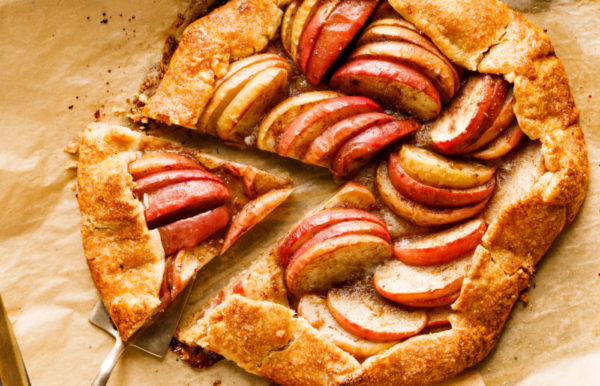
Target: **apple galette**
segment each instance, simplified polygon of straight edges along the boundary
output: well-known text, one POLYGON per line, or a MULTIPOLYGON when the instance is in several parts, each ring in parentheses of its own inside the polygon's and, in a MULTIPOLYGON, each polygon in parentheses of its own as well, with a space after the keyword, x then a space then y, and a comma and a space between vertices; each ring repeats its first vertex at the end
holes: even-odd
MULTIPOLYGON (((482 360, 490 352, 520 291, 526 288, 536 265, 564 226, 572 222, 585 196, 589 162, 564 70, 546 34, 497 0, 388 0, 232 0, 187 27, 158 87, 150 89, 140 115, 154 124, 179 125, 241 147, 253 147, 330 169, 334 177, 347 182, 336 195, 297 224, 274 248, 231 282, 205 310, 181 324, 176 338, 185 345, 214 351, 249 371, 283 385, 366 384, 426 384, 449 378, 482 360)), ((257 200, 269 211, 289 194, 286 183, 253 170, 250 176, 237 166, 243 189, 234 191, 227 186, 229 167, 209 167, 199 153, 173 154, 146 137, 123 132, 107 143, 90 129, 84 136, 84 146, 102 152, 83 165, 79 175, 96 183, 80 187, 80 201, 84 218, 84 241, 94 278, 116 322, 131 332, 161 305, 161 293, 176 292, 216 247, 214 235, 223 235, 225 246, 259 219, 252 211, 232 212, 236 197, 257 200), (144 248, 144 255, 135 259, 136 271, 153 282, 141 304, 126 294, 130 261, 102 263, 107 251, 95 234, 114 238, 124 255, 135 256, 135 249, 144 248), (106 285, 106 277, 124 280, 106 285), (94 195, 99 187, 111 196, 94 195), (131 240, 142 237, 145 246, 131 240), (180 267, 189 260, 194 268, 180 267)))

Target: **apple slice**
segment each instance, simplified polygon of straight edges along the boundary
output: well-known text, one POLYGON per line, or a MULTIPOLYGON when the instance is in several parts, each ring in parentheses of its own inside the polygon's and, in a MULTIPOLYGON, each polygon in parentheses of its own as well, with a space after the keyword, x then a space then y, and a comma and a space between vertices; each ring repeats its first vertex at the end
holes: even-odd
POLYGON ((313 215, 305 219, 298 225, 278 244, 277 251, 279 259, 282 265, 286 267, 289 257, 303 244, 320 232, 324 229, 342 222, 355 221, 368 221, 379 225, 385 228, 386 226, 384 222, 374 215, 364 210, 354 209, 339 208, 337 209, 329 209, 320 211, 313 215))
POLYGON ((283 189, 278 189, 270 191, 247 203, 235 217, 225 237, 221 252, 222 255, 238 238, 261 221, 271 212, 290 196, 293 191, 292 187, 283 189))
POLYGON ((204 168, 195 160, 188 156, 176 153, 166 152, 153 152, 151 153, 146 153, 140 158, 131 162, 128 167, 129 172, 135 180, 139 179, 148 175, 160 172, 172 170, 193 169, 197 169, 204 170, 204 168))
POLYGON ((223 111, 216 124, 217 130, 217 134, 221 139, 237 142, 244 142, 245 137, 249 136, 252 130, 259 122, 263 114, 287 93, 289 68, 269 68, 258 74, 248 82, 223 111))
MULTIPOLYGON (((378 21, 382 19, 389 19, 393 20, 398 19, 405 21, 401 17, 389 3, 388 1, 382 1, 377 7, 372 16, 372 20, 378 21)), ((417 27, 412 26, 415 28, 417 27)))
POLYGON ((348 176, 354 173, 363 165, 377 154, 382 149, 398 139, 403 137, 419 129, 422 126, 413 120, 396 120, 384 124, 372 127, 354 137, 349 140, 337 151, 333 157, 332 169, 335 174, 339 176, 348 176))
POLYGON ((279 60, 283 62, 287 66, 287 62, 277 54, 269 53, 262 53, 260 54, 256 54, 243 58, 231 63, 225 76, 217 80, 215 84, 215 90, 217 89, 224 83, 230 79, 243 69, 250 67, 263 61, 272 60, 279 60))
POLYGON ((321 79, 329 68, 355 36, 371 14, 377 4, 378 0, 345 0, 338 5, 329 16, 326 21, 319 34, 311 55, 307 63, 305 72, 308 82, 314 85, 318 85, 321 79))
POLYGON ((341 326, 352 334, 374 341, 391 341, 403 339, 417 334, 427 325, 427 313, 423 310, 409 310, 391 302, 384 298, 376 291, 371 278, 369 277, 351 285, 330 290, 327 295, 327 305, 332 315, 341 326))
MULTIPOLYGON (((435 86, 439 93, 441 98, 444 103, 448 102, 454 94, 456 89, 456 83, 455 70, 453 66, 448 60, 426 48, 411 42, 401 41, 384 41, 365 44, 357 48, 350 56, 350 60, 373 59, 391 61, 406 65, 416 70, 426 76, 435 86)), ((420 36, 418 33, 401 27, 395 27, 403 32, 410 33, 420 36)), ((377 28, 395 28, 382 26, 377 28)))
POLYGON ((175 256, 174 255, 165 257, 165 264, 164 268, 163 277, 159 294, 159 298, 161 303, 161 307, 165 307, 171 302, 172 298, 171 293, 172 271, 173 263, 175 256))
POLYGON ((450 325, 450 315, 452 315, 452 311, 450 307, 444 306, 440 306, 442 307, 438 307, 432 308, 427 310, 428 319, 426 327, 429 328, 436 328, 445 326, 450 325))
POLYGON ((314 91, 300 94, 285 100, 272 109, 262 121, 257 134, 257 147, 263 150, 277 152, 277 145, 282 134, 288 126, 297 116, 313 107, 320 102, 325 100, 343 96, 343 94, 331 91, 314 91))
POLYGON ((355 356, 359 358, 366 358, 388 349, 398 342, 375 342, 361 338, 350 333, 343 328, 334 318, 327 307, 326 300, 316 295, 305 295, 300 300, 298 306, 298 315, 304 319, 324 336, 330 340, 337 346, 355 356))
POLYGON ((286 53, 291 57, 291 36, 292 26, 295 16, 300 4, 301 0, 293 0, 287 7, 282 18, 280 34, 283 47, 286 53))
POLYGON ((360 114, 367 112, 377 112, 381 111, 381 107, 369 98, 358 96, 341 96, 343 97, 334 98, 323 101, 296 117, 290 124, 282 135, 278 144, 277 151, 279 155, 300 159, 307 149, 311 142, 315 139, 331 125, 350 116, 360 114))
POLYGON ((424 184, 441 188, 464 189, 472 188, 484 184, 494 176, 495 168, 474 162, 466 162, 458 161, 447 158, 425 149, 410 145, 403 145, 400 154, 400 165, 405 172, 415 179, 424 184))
POLYGON ((322 3, 304 29, 301 35, 298 48, 298 66, 303 73, 306 73, 307 64, 313 52, 314 47, 321 31, 330 15, 334 10, 341 0, 323 0, 322 3))
POLYGON ((373 271, 377 266, 391 257, 391 247, 387 241, 379 237, 367 235, 345 235, 332 238, 310 248, 301 255, 294 256, 286 268, 286 283, 291 293, 298 297, 308 293, 328 290, 347 281, 357 279, 373 271))
POLYGON ((217 121, 223 112, 231 103, 234 99, 250 81, 263 71, 270 68, 276 68, 289 69, 288 64, 281 58, 274 54, 261 54, 246 58, 234 63, 231 67, 233 68, 218 86, 216 86, 215 91, 208 105, 199 120, 197 126, 201 131, 215 136, 217 132, 217 121))
POLYGON ((505 98, 507 87, 501 78, 489 75, 477 74, 470 77, 450 104, 432 125, 430 134, 433 145, 438 151, 448 154, 458 153, 473 142, 488 129, 498 114, 505 98))
POLYGON ((460 291, 457 291, 456 293, 429 300, 415 301, 409 302, 411 301, 404 302, 404 305, 411 307, 426 308, 430 308, 446 306, 451 304, 455 302, 460 295, 460 291))
POLYGON ((157 190, 166 186, 192 180, 208 180, 223 183, 221 179, 208 171, 200 169, 184 169, 180 170, 172 170, 150 174, 135 181, 135 192, 139 194, 142 193, 148 193, 157 190))
POLYGON ((394 108, 411 113, 423 120, 429 120, 435 117, 440 113, 441 105, 439 94, 432 82, 423 74, 407 66, 387 61, 371 59, 351 60, 338 69, 332 77, 330 83, 333 87, 349 93, 357 93, 370 96, 379 101, 394 108))
POLYGON ((302 255, 307 250, 314 246, 327 240, 339 236, 356 234, 359 235, 371 235, 379 237, 391 244, 391 238, 386 228, 379 224, 369 221, 345 221, 331 226, 319 232, 300 246, 290 259, 292 260, 297 256, 302 255))
POLYGON ((346 141, 373 126, 381 125, 396 120, 393 116, 383 113, 365 113, 356 115, 338 122, 329 128, 312 142, 302 160, 307 163, 324 166, 328 166, 330 162, 330 158, 346 141))
POLYGON ((195 180, 167 186, 148 195, 148 203, 145 213, 147 223, 149 228, 153 228, 167 224, 180 218, 222 205, 232 198, 227 188, 224 184, 213 181, 205 180, 195 180))
POLYGON ((414 237, 403 238, 396 240, 393 246, 393 253, 396 258, 410 265, 432 265, 446 263, 463 255, 474 250, 480 242, 486 230, 486 226, 485 221, 481 218, 475 218, 445 230, 414 237))
POLYGON ((399 191, 395 189, 390 179, 386 162, 382 162, 378 169, 376 179, 376 184, 382 200, 395 214, 417 225, 426 226, 444 225, 454 223, 472 217, 483 210, 489 199, 489 197, 474 205, 454 208, 436 208, 420 204, 410 200, 401 195, 399 191))
POLYGON ((481 148, 496 138, 512 123, 515 118, 514 109, 515 102, 516 102, 512 89, 508 93, 497 117, 491 126, 471 145, 462 150, 462 153, 471 153, 481 148))
POLYGON ((171 255, 184 248, 190 248, 198 244, 219 230, 225 227, 229 221, 229 214, 226 206, 222 205, 214 209, 200 213, 194 216, 181 219, 164 226, 158 227, 163 247, 166 255, 171 255))
POLYGON ((442 188, 426 185, 414 179, 404 171, 400 165, 399 158, 396 153, 391 153, 388 160, 388 169, 389 177, 394 187, 405 197, 421 204, 436 207, 457 207, 474 204, 482 201, 491 195, 495 186, 495 179, 492 178, 484 184, 468 189, 452 189, 442 188))
POLYGON ((483 150, 470 154, 474 157, 484 160, 488 160, 501 157, 505 155, 515 148, 523 137, 523 134, 517 121, 514 121, 513 125, 508 128, 498 137, 490 143, 483 150))
POLYGON ((303 32, 306 26, 321 5, 321 0, 303 0, 296 13, 291 27, 290 40, 290 55, 294 62, 298 63, 297 57, 300 39, 303 32))
POLYGON ((399 303, 413 306, 419 302, 426 302, 455 294, 460 289, 467 270, 472 260, 472 253, 445 264, 430 266, 415 266, 407 265, 396 259, 392 259, 381 266, 376 270, 373 281, 376 289, 379 294, 388 299, 399 303))
POLYGON ((334 197, 325 203, 324 209, 332 209, 337 208, 370 210, 375 208, 377 205, 375 198, 370 190, 360 183, 352 182, 347 182, 334 196, 334 197))

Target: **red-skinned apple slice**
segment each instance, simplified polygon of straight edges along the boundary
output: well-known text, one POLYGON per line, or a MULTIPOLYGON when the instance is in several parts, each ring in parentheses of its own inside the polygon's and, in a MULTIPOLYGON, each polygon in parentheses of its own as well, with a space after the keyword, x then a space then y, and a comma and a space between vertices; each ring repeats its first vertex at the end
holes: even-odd
POLYGON ((375 8, 377 4, 377 0, 345 0, 338 5, 329 16, 326 21, 319 34, 311 55, 306 65, 306 77, 309 82, 314 85, 318 84, 325 73, 346 47, 353 39, 375 8))
POLYGON ((233 220, 225 237, 221 252, 223 253, 240 237, 251 228, 264 219, 267 215, 288 198, 293 191, 292 187, 291 188, 279 189, 268 192, 253 200, 246 204, 233 220))
POLYGON ((299 115, 308 110, 317 104, 325 100, 343 96, 343 94, 331 91, 315 91, 300 94, 285 100, 272 109, 262 121, 257 134, 257 147, 260 149, 273 152, 277 152, 277 145, 281 136, 290 123, 299 115))
POLYGON ((223 111, 221 115, 216 122, 217 134, 222 140, 232 140, 236 142, 243 142, 245 137, 249 135, 251 131, 260 121, 261 116, 280 99, 287 91, 289 68, 280 68, 274 67, 265 70, 258 74, 248 82, 223 111))
POLYGON ((300 300, 298 307, 298 315, 304 319, 322 334, 343 350, 346 351, 359 358, 365 358, 374 355, 391 347, 398 342, 374 342, 370 340, 363 339, 348 332, 337 322, 331 314, 326 304, 326 300, 316 295, 305 295, 300 300))
POLYGON ((373 126, 381 125, 396 120, 393 116, 382 113, 366 113, 353 116, 338 122, 329 128, 312 142, 309 147, 303 158, 303 162, 324 166, 328 166, 331 157, 346 141, 373 126))
POLYGON ((394 9, 389 3, 388 1, 382 1, 377 7, 373 13, 372 18, 375 22, 384 19, 392 19, 390 20, 399 19, 404 21, 398 13, 394 9))
POLYGON ((504 81, 500 78, 489 75, 477 74, 469 78, 449 105, 433 124, 429 133, 434 147, 442 153, 451 154, 458 153, 487 130, 493 121, 488 118, 496 109, 494 120, 505 98, 506 88, 500 85, 504 81))
POLYGON ((298 48, 298 66, 303 73, 306 73, 306 66, 313 52, 313 49, 316 43, 320 33, 328 18, 335 8, 340 2, 340 0, 323 0, 322 3, 304 29, 301 35, 298 48))
POLYGON ((473 153, 472 156, 483 160, 488 160, 501 157, 505 155, 515 148, 523 137, 523 133, 520 128, 518 122, 514 121, 513 125, 506 129, 504 133, 488 144, 483 150, 473 153))
POLYGON ((462 189, 467 189, 482 185, 491 179, 495 172, 495 168, 491 167, 475 162, 469 162, 457 161, 440 155, 425 149, 410 145, 403 145, 399 157, 401 168, 413 178, 424 184, 441 188, 462 189))
POLYGON ((410 266, 396 259, 392 259, 381 266, 376 270, 373 280, 374 285, 378 293, 388 299, 399 303, 414 306, 439 299, 456 293, 460 289, 467 270, 472 260, 472 253, 445 264, 430 266, 410 266))
POLYGON ((146 219, 149 229, 166 224, 182 217, 222 205, 232 198, 227 188, 224 184, 213 181, 205 180, 195 180, 167 186, 148 195, 148 205, 145 212, 146 219))
POLYGON ((457 207, 474 204, 482 201, 491 195, 495 186, 495 178, 491 179, 484 184, 468 189, 454 189, 440 188, 424 184, 408 175, 402 168, 399 162, 399 156, 395 153, 391 153, 388 162, 388 171, 390 179, 394 187, 406 198, 424 205, 436 207, 457 207))
POLYGON ((193 169, 204 169, 198 162, 187 156, 175 153, 165 152, 154 152, 145 154, 140 158, 130 163, 128 167, 129 172, 135 180, 139 179, 148 175, 160 172, 172 170, 193 169))
POLYGON ((226 206, 222 205, 214 209, 186 218, 179 220, 158 228, 160 234, 163 247, 166 255, 173 254, 182 249, 193 247, 227 225, 229 221, 229 214, 226 206))
POLYGON ((290 38, 290 57, 298 64, 297 57, 300 39, 304 29, 320 6, 321 2, 320 0, 303 0, 300 5, 294 17, 291 29, 290 38))
POLYGON ((157 190, 166 186, 191 180, 208 180, 223 183, 221 179, 209 172, 201 169, 185 169, 181 170, 172 170, 150 174, 135 181, 135 186, 134 190, 138 193, 148 193, 157 190))
POLYGON ((384 124, 372 127, 357 135, 349 140, 337 151, 333 157, 332 169, 335 174, 339 176, 347 176, 354 173, 370 159, 374 157, 379 151, 393 142, 419 129, 421 125, 415 121, 409 120, 396 120, 384 124))
POLYGON ((331 226, 317 233, 310 239, 301 245, 294 254, 291 259, 292 260, 297 256, 301 255, 310 248, 326 240, 336 237, 345 235, 358 234, 371 235, 379 237, 391 243, 390 236, 386 228, 379 224, 369 221, 346 221, 331 226))
POLYGON ((232 66, 234 68, 215 89, 213 96, 198 122, 197 126, 203 131, 212 135, 216 135, 217 131, 217 122, 223 112, 252 79, 265 70, 271 68, 276 68, 289 69, 288 64, 281 58, 274 54, 260 54, 235 62, 232 66), (240 64, 241 68, 236 69, 235 63, 245 62, 240 64))
POLYGON ((278 144, 277 153, 284 156, 300 159, 312 141, 325 131, 331 125, 350 116, 370 112, 381 112, 381 107, 369 98, 358 96, 344 96, 342 97, 334 98, 323 101, 296 117, 289 125, 282 135, 278 144))
POLYGON ((403 339, 417 334, 427 325, 427 313, 423 310, 408 310, 383 298, 375 289, 370 277, 351 285, 330 290, 327 295, 327 305, 332 315, 341 326, 352 334, 374 341, 390 341, 403 339))
POLYGON ((376 183, 378 190, 383 201, 395 214, 415 224, 423 226, 429 226, 444 225, 454 223, 472 217, 483 210, 489 199, 489 197, 474 205, 454 208, 436 208, 420 204, 414 201, 408 199, 401 195, 399 191, 395 189, 389 177, 386 162, 382 162, 377 172, 376 183))
POLYGON ((165 260, 165 264, 162 283, 161 288, 159 294, 159 298, 161 302, 161 307, 165 307, 171 302, 172 298, 171 294, 172 280, 172 273, 173 261, 175 257, 174 255, 170 256, 167 256, 165 260))
POLYGON ((280 32, 282 44, 287 54, 291 57, 291 34, 293 21, 300 4, 301 0, 293 0, 287 7, 284 13, 281 24, 281 32, 280 32))
POLYGON ((496 138, 512 123, 515 118, 514 110, 515 100, 512 89, 510 89, 505 99, 505 101, 495 121, 474 143, 463 150, 462 153, 471 153, 481 148, 496 138))
POLYGON ((364 235, 345 235, 332 238, 310 248, 300 255, 291 260, 286 269, 286 283, 288 288, 295 296, 300 297, 307 293, 323 291, 328 290, 347 281, 357 279, 373 271, 377 266, 391 257, 391 247, 387 241, 376 236, 364 235))
MULTIPOLYGON (((372 59, 391 61, 406 65, 417 70, 424 75, 434 84, 440 95, 441 100, 445 103, 449 101, 455 93, 457 76, 453 65, 440 54, 437 54, 428 49, 410 42, 402 41, 384 41, 365 44, 356 49, 350 57, 351 60, 372 59)), ((399 27, 398 29, 421 36, 418 33, 399 27)), ((378 27, 381 28, 394 28, 392 27, 378 27)))
POLYGON ((282 265, 286 267, 289 257, 303 244, 324 229, 336 224, 349 221, 368 221, 379 225, 385 228, 386 226, 384 222, 374 215, 364 210, 339 208, 340 209, 331 209, 323 210, 305 219, 290 232, 279 244, 277 248, 278 256, 282 265))
POLYGON ((350 61, 338 69, 332 77, 330 82, 331 86, 346 92, 356 93, 369 96, 399 110, 406 111, 424 120, 429 120, 437 116, 441 109, 441 103, 438 91, 430 80, 423 74, 403 64, 380 60, 368 59, 350 61))
POLYGON ((451 308, 446 306, 447 307, 438 307, 432 308, 427 310, 428 319, 426 327, 429 328, 436 328, 446 326, 451 324, 449 319, 452 312, 451 308))
POLYGON ((483 219, 479 218, 475 218, 445 230, 420 236, 404 238, 395 241, 393 245, 393 253, 396 258, 410 265, 433 265, 446 263, 474 250, 480 242, 486 230, 486 225, 483 219))
POLYGON ((411 301, 404 302, 404 305, 411 307, 428 308, 440 307, 449 305, 455 302, 458 298, 460 294, 460 291, 457 291, 456 293, 443 296, 434 299, 428 300, 417 301, 409 302, 411 301))

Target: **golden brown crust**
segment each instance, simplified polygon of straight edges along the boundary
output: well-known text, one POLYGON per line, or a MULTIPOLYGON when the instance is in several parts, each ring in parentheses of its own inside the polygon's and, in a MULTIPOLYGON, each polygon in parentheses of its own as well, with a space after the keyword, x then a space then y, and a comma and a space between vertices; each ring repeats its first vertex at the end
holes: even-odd
POLYGON ((169 64, 169 68, 155 93, 144 108, 142 113, 146 116, 168 124, 175 124, 194 129, 196 124, 213 92, 215 82, 226 74, 230 62, 253 54, 263 50, 276 33, 282 14, 275 0, 232 0, 222 7, 191 24, 185 29, 180 42, 169 64))
MULTIPOLYGON (((299 353, 288 344, 295 329, 288 313, 266 301, 257 302, 227 297, 217 313, 219 322, 235 312, 249 312, 242 324, 232 324, 218 331, 206 326, 201 333, 187 336, 189 340, 225 355, 250 371, 283 384, 295 384, 302 375, 303 384, 325 384, 334 378, 337 383, 373 385, 426 384, 446 379, 477 363, 486 356, 497 341, 505 321, 520 291, 526 287, 535 265, 564 226, 572 221, 584 198, 589 174, 589 168, 583 135, 576 122, 578 117, 563 66, 553 54, 553 48, 547 36, 523 17, 496 0, 423 0, 389 0, 394 9, 428 35, 443 53, 455 63, 472 70, 503 75, 508 81, 513 82, 516 101, 515 112, 522 129, 530 139, 540 139, 544 170, 534 174, 528 186, 498 204, 498 213, 493 215, 482 244, 477 248, 472 265, 463 284, 459 299, 453 305, 454 312, 451 318, 452 330, 413 337, 367 360, 358 367, 342 356, 332 356, 330 346, 314 345, 299 353), (245 357, 239 350, 245 349, 233 341, 220 340, 231 329, 246 329, 246 333, 263 334, 261 323, 273 321, 267 310, 282 314, 285 323, 276 327, 283 339, 245 357), (281 365, 275 371, 252 362, 273 349, 281 365), (317 379, 306 373, 316 362, 323 363, 319 370, 336 368, 325 377, 317 379), (293 352, 297 360, 287 362, 293 352)), ((273 337, 263 336, 268 342, 273 337)))
MULTIPOLYGON (((94 282, 123 340, 129 339, 137 330, 150 321, 161 308, 159 294, 165 267, 165 255, 158 230, 149 230, 146 224, 143 205, 133 194, 133 180, 128 171, 128 164, 147 150, 177 149, 176 144, 122 127, 98 123, 93 123, 81 132, 80 157, 78 167, 78 200, 81 213, 81 230, 84 253, 94 282)), ((181 289, 188 283, 198 270, 219 253, 219 245, 208 240, 194 247, 182 250, 181 289)), ((288 180, 259 170, 250 166, 227 162, 232 167, 242 176, 251 175, 250 188, 259 195, 269 190, 289 186, 288 180)), ((190 151, 203 166, 210 170, 223 166, 226 161, 195 151, 190 151)))

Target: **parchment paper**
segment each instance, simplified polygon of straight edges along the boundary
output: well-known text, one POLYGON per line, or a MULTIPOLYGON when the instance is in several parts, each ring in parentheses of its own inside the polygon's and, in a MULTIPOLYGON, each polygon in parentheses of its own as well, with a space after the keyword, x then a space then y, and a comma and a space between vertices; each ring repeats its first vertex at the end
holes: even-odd
MULTIPOLYGON (((160 59, 164 41, 173 28, 178 13, 189 14, 189 2, 179 0, 130 1, 104 0, 85 1, 5 0, 0 3, 1 68, 0 75, 0 182, 0 289, 34 385, 74 385, 89 384, 113 342, 109 336, 87 323, 87 317, 98 297, 83 257, 79 232, 79 215, 73 189, 75 171, 64 169, 72 158, 63 152, 64 144, 76 139, 80 129, 94 119, 127 123, 121 112, 132 98, 149 67, 160 59)), ((538 268, 527 306, 517 303, 498 345, 484 362, 454 382, 459 384, 600 385, 600 234, 597 229, 600 224, 600 26, 600 1, 513 1, 509 4, 521 11, 551 36, 558 55, 565 63, 586 136, 592 173, 588 196, 574 224, 563 231, 538 268)), ((226 255, 213 261, 199 276, 186 314, 193 312, 238 270, 247 266, 260 250, 265 249, 308 210, 337 190, 328 172, 254 150, 240 150, 218 145, 214 140, 181 132, 171 133, 189 145, 267 169, 283 169, 293 176, 297 190, 291 199, 236 244, 226 255)), ((201 372, 179 362, 171 352, 161 361, 133 349, 127 349, 111 378, 110 385, 164 384, 235 385, 268 384, 261 379, 247 374, 226 360, 201 372)))

